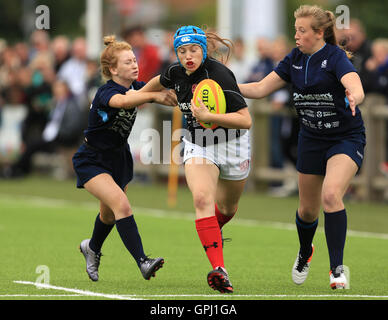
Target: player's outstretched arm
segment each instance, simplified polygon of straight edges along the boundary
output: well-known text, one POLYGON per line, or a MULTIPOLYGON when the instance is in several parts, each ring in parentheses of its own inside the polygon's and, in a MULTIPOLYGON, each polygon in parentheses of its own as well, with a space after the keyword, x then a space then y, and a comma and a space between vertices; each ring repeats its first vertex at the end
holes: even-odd
POLYGON ((242 94, 245 98, 254 99, 259 99, 265 97, 283 87, 287 84, 276 72, 272 71, 272 72, 259 82, 248 83, 244 84, 238 84, 240 90, 242 94))
POLYGON ((109 102, 109 106, 115 108, 121 108, 130 109, 136 107, 145 103, 156 103, 171 106, 175 106, 177 103, 176 96, 173 90, 166 90, 155 92, 142 92, 139 90, 129 90, 125 95, 119 94, 114 95, 109 102))
POLYGON ((152 92, 161 91, 166 88, 162 86, 160 82, 160 75, 159 75, 157 76, 156 76, 149 81, 148 81, 146 85, 139 90, 141 92, 152 92))

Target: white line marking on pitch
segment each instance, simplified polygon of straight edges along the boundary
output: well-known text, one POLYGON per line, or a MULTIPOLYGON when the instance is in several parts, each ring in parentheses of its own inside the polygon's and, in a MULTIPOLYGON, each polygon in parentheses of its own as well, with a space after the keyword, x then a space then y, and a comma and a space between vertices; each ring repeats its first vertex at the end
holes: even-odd
POLYGON ((143 298, 190 298, 195 297, 220 299, 241 298, 359 298, 382 299, 388 299, 388 296, 366 295, 327 294, 325 295, 295 295, 267 294, 269 295, 263 294, 241 295, 236 294, 230 295, 221 295, 215 294, 211 295, 201 294, 183 294, 179 295, 175 294, 153 295, 127 295, 107 294, 68 288, 44 284, 39 284, 34 282, 24 281, 13 281, 14 283, 28 285, 33 285, 39 288, 59 290, 76 294, 74 295, 0 295, 0 297, 46 297, 61 297, 59 296, 68 297, 73 296, 77 297, 84 296, 89 296, 113 299, 126 300, 143 300, 143 298))
POLYGON ((248 298, 322 298, 326 297, 339 298, 337 297, 346 298, 373 298, 378 299, 376 298, 387 299, 388 296, 361 295, 332 294, 322 295, 283 295, 277 294, 279 295, 273 294, 274 295, 269 294, 267 295, 263 294, 241 295, 236 294, 228 295, 221 295, 213 294, 215 295, 194 294, 190 294, 184 295, 186 294, 179 295, 168 294, 164 295, 131 295, 131 297, 148 297, 152 298, 175 297, 179 298, 180 297, 184 298, 185 297, 194 297, 215 298, 220 299, 225 298, 225 299, 237 297, 248 298))
POLYGON ((140 298, 133 298, 130 296, 125 296, 114 294, 109 294, 99 293, 88 291, 76 289, 67 288, 63 287, 55 286, 47 284, 41 284, 33 282, 27 281, 13 281, 14 283, 28 285, 33 285, 39 288, 58 290, 77 294, 85 296, 89 296, 105 298, 123 300, 143 300, 140 298))
POLYGON ((0 297, 6 297, 4 298, 11 297, 83 297, 83 295, 77 294, 63 294, 53 295, 55 294, 49 295, 37 295, 19 294, 7 294, 5 295, 0 295, 0 297))

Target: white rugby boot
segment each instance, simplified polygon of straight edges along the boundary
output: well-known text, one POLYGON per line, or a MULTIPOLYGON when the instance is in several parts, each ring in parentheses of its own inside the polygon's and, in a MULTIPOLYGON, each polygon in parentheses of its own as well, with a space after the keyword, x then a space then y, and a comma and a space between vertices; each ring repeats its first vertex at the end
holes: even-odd
POLYGON ((345 274, 344 269, 342 266, 338 266, 334 273, 331 269, 329 273, 330 277, 330 286, 333 290, 338 289, 348 289, 348 282, 345 274))
POLYGON ((99 277, 98 273, 98 269, 100 264, 101 252, 97 253, 90 249, 89 245, 90 239, 87 239, 82 241, 79 247, 80 251, 84 256, 86 261, 86 271, 89 277, 92 281, 98 281, 99 277))
POLYGON ((314 245, 312 245, 312 252, 309 258, 307 259, 302 257, 299 252, 296 259, 292 269, 292 279, 295 284, 299 285, 303 283, 306 279, 308 275, 310 267, 311 260, 314 252, 314 245))

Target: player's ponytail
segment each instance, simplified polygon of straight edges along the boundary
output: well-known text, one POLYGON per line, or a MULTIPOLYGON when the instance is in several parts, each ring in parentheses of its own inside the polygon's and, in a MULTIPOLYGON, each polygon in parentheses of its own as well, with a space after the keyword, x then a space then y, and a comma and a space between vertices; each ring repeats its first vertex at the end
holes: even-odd
POLYGON ((225 38, 221 38, 217 33, 210 31, 205 31, 205 32, 207 39, 207 47, 208 55, 213 58, 218 60, 223 63, 226 64, 230 57, 233 49, 233 44, 231 40, 225 38))
POLYGON ((104 45, 107 46, 114 44, 116 41, 116 36, 114 35, 108 35, 110 36, 105 36, 103 39, 104 45))
POLYGON ((338 45, 335 33, 334 24, 335 26, 335 18, 334 14, 331 11, 327 10, 325 12, 327 20, 323 20, 323 24, 322 27, 324 30, 324 38, 325 42, 334 45, 338 45))
POLYGON ((132 50, 132 47, 127 42, 123 41, 117 41, 115 35, 108 35, 103 38, 104 45, 106 46, 102 53, 100 58, 101 70, 102 76, 106 79, 111 79, 112 75, 109 69, 117 66, 118 59, 117 52, 124 50, 132 50))

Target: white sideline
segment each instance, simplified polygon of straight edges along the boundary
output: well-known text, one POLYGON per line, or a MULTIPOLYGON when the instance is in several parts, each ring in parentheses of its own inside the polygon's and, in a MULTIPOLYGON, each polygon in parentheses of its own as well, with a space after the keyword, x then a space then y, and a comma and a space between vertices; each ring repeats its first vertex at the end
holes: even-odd
POLYGON ((76 295, 29 295, 25 294, 9 295, 0 295, 0 297, 72 297, 89 296, 122 300, 142 300, 145 298, 192 298, 196 297, 201 298, 230 299, 228 298, 288 298, 292 299, 299 298, 359 298, 382 299, 388 299, 388 296, 368 295, 355 295, 339 294, 305 295, 299 295, 263 294, 241 295, 235 294, 231 295, 207 294, 176 294, 154 295, 123 295, 99 293, 88 291, 55 286, 46 284, 40 284, 28 281, 13 281, 14 283, 28 285, 33 285, 40 288, 58 290, 73 293, 76 295))
POLYGON ((55 294, 45 295, 39 295, 31 294, 33 295, 25 294, 2 294, 1 296, 0 294, 0 298, 4 297, 5 298, 14 297, 18 298, 16 297, 47 297, 83 297, 83 295, 77 294, 61 294, 53 295, 55 294))
POLYGON ((48 289, 58 290, 73 293, 80 295, 87 296, 99 297, 104 298, 120 300, 144 300, 140 298, 133 298, 130 296, 125 296, 114 294, 110 294, 98 293, 84 290, 74 289, 56 286, 51 285, 47 284, 42 284, 34 282, 26 281, 13 281, 14 283, 28 285, 33 285, 37 287, 37 288, 48 289))
POLYGON ((379 298, 384 299, 388 299, 388 296, 364 295, 358 295, 336 294, 309 295, 293 295, 269 294, 267 295, 263 294, 241 295, 236 294, 228 295, 223 295, 215 294, 211 295, 197 294, 193 294, 171 295, 168 294, 164 295, 131 295, 131 297, 149 297, 154 298, 175 297, 180 298, 189 297, 194 297, 215 298, 219 299, 224 297, 225 299, 230 298, 240 297, 245 298, 318 298, 331 297, 336 298, 340 297, 344 298, 372 298, 376 299, 379 298))

